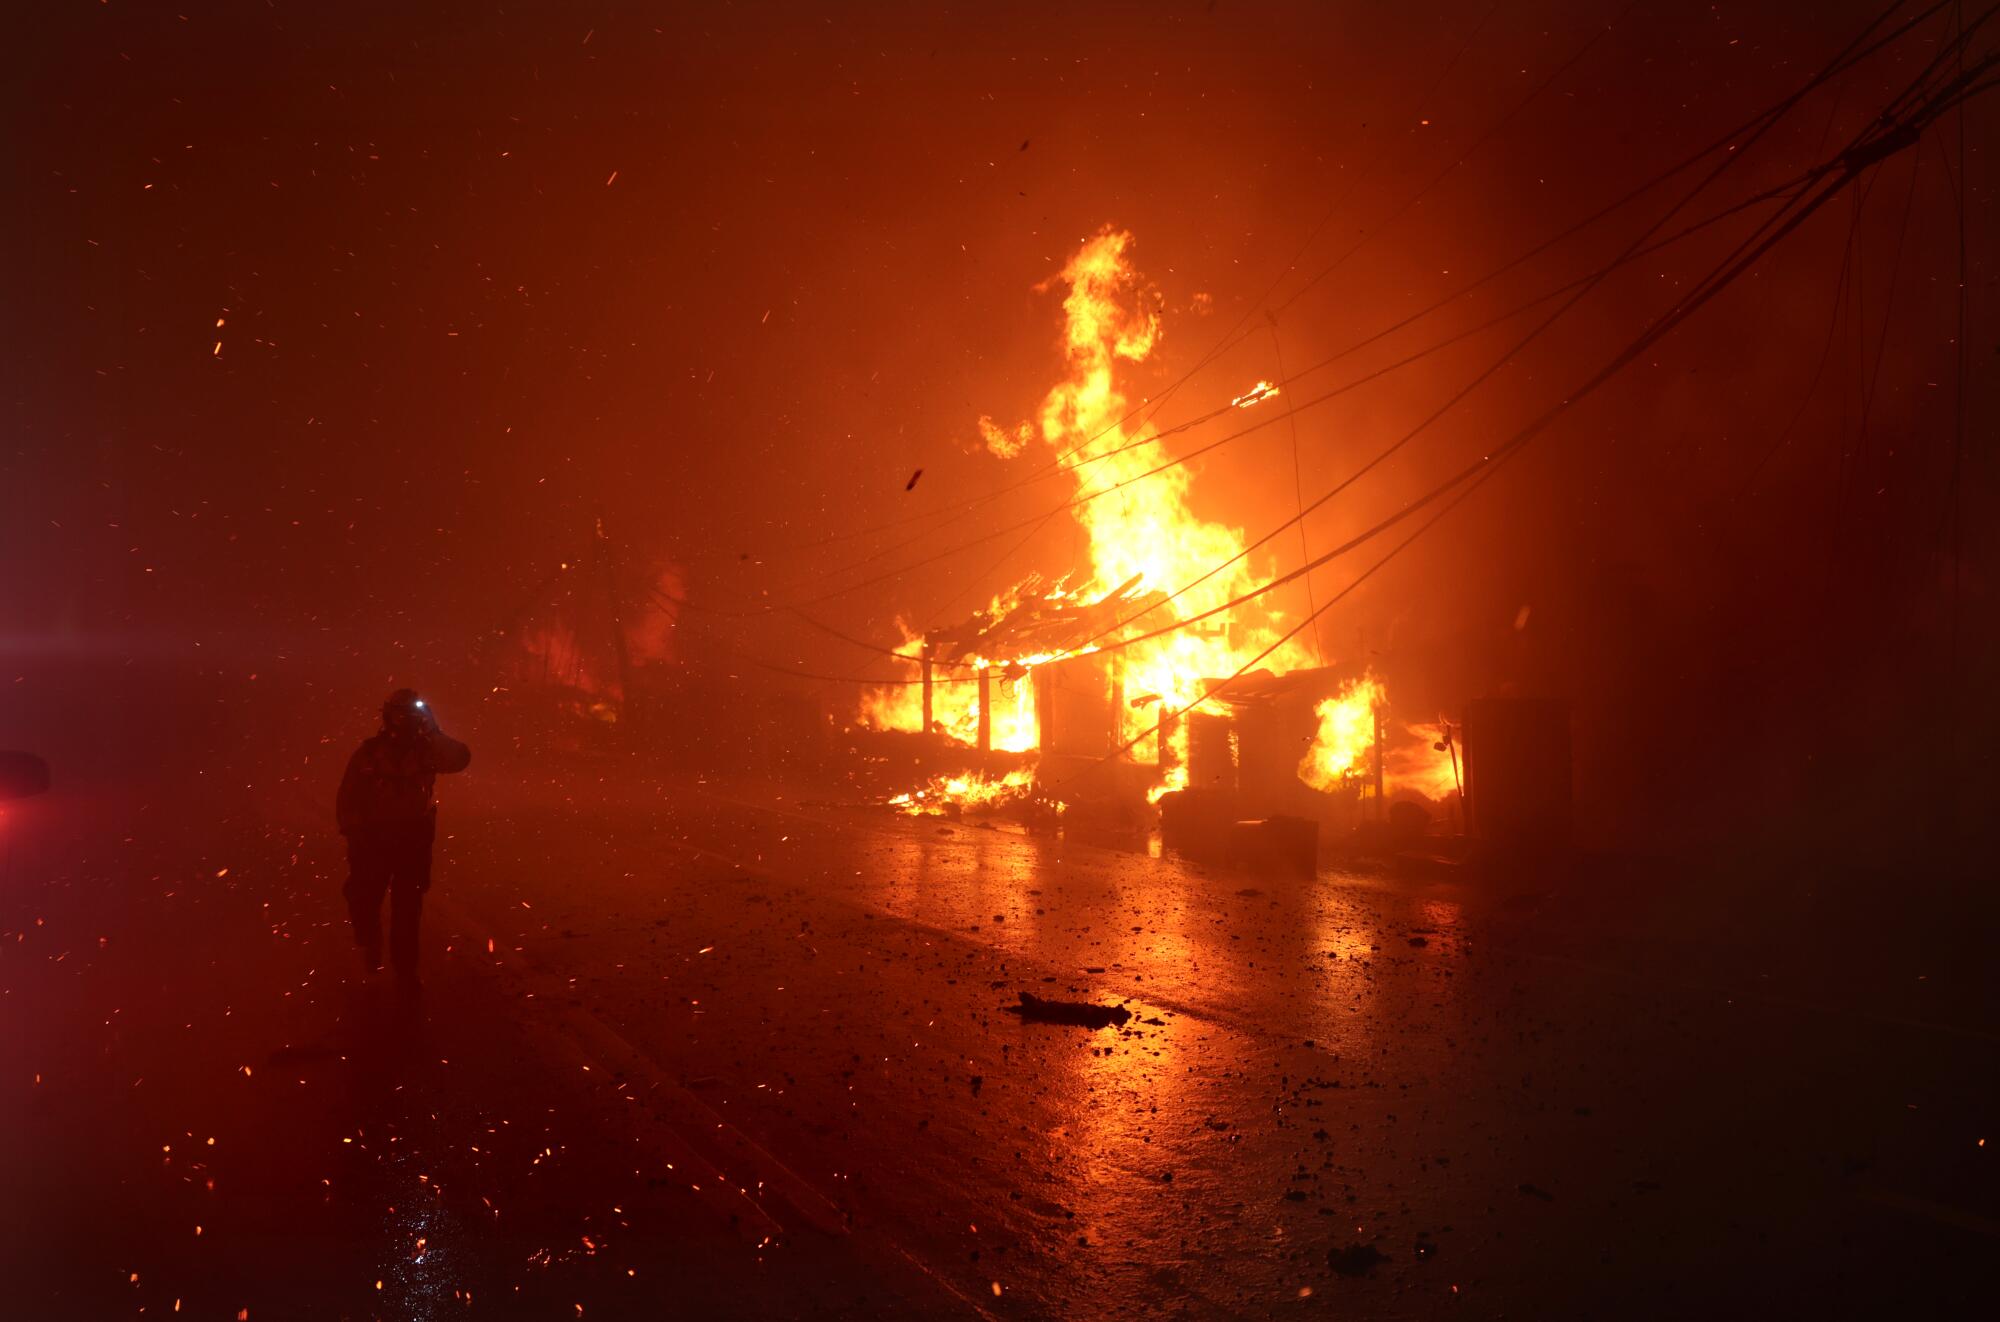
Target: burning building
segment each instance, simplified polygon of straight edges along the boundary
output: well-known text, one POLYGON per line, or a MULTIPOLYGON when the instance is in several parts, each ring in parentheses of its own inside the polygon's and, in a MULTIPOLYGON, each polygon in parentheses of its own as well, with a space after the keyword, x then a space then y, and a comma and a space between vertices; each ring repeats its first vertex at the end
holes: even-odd
MULTIPOLYGON (((907 633, 899 649, 916 680, 873 688, 862 696, 859 720, 875 729, 918 731, 969 749, 1033 756, 1037 775, 965 780, 958 793, 979 800, 1039 783, 1045 793, 1072 802, 1136 787, 1149 801, 1188 788, 1228 794, 1260 811, 1319 811, 1332 802, 1384 801, 1397 788, 1435 800, 1454 792, 1451 765, 1436 736, 1388 721, 1385 683, 1357 667, 1322 664, 1302 620, 1288 617, 1257 582, 1258 568, 1242 528, 1196 514, 1190 501, 1193 474, 1173 456, 1144 406, 1134 407, 1117 380, 1121 367, 1146 361, 1161 338, 1163 299, 1131 263, 1132 234, 1108 228, 1087 240, 1043 290, 1062 290, 1064 376, 1045 396, 1036 417, 1008 427, 982 417, 979 430, 986 449, 1003 460, 1039 453, 1070 482, 1072 513, 1086 539, 1085 561, 1059 580, 1032 574, 961 623, 907 633)), ((954 801, 949 777, 901 799, 910 806, 954 801)), ((1230 403, 1251 409, 1280 394, 1278 386, 1260 381, 1230 403)))

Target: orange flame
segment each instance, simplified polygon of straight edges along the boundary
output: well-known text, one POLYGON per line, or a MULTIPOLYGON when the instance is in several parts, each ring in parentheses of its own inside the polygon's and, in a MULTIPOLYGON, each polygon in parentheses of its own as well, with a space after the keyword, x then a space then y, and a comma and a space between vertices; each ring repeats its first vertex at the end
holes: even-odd
MULTIPOLYGON (((1387 693, 1380 680, 1370 673, 1315 706, 1318 725, 1314 740, 1298 767, 1301 780, 1321 791, 1335 791, 1372 774, 1377 712, 1387 707, 1387 693)), ((1448 750, 1437 748, 1442 733, 1436 725, 1409 725, 1384 719, 1384 785, 1389 794, 1413 793, 1438 802, 1458 793, 1459 773, 1448 750)))
POLYGON ((1265 380, 1260 380, 1249 390, 1230 401, 1233 408, 1249 408, 1266 399, 1276 396, 1281 393, 1280 388, 1275 384, 1265 380))
POLYGON ((910 815, 934 815, 942 813, 949 804, 962 808, 990 810, 1027 797, 1032 791, 1034 783, 1033 768, 1020 768, 997 778, 978 773, 935 777, 922 788, 892 797, 889 804, 910 815))
MULTIPOLYGON (((1115 381, 1118 364, 1146 360, 1161 339, 1160 296, 1128 263, 1132 234, 1107 227, 1083 245, 1056 279, 1065 286, 1063 343, 1068 374, 1045 398, 1038 417, 1041 437, 1072 475, 1077 493, 1108 492, 1078 506, 1075 514, 1089 540, 1089 578, 1076 595, 1092 599, 1136 578, 1141 590, 1175 591, 1242 553, 1246 541, 1240 528, 1202 518, 1191 508, 1191 470, 1179 466, 1152 473, 1171 458, 1150 421, 1132 419, 1133 408, 1115 381)), ((1195 627, 1125 648, 1125 692, 1157 695, 1173 708, 1185 707, 1206 691, 1203 681, 1229 675, 1278 638, 1279 630, 1260 601, 1241 607, 1226 626, 1195 627)), ((1253 567, 1245 557, 1184 594, 1168 608, 1179 615, 1201 612, 1242 593, 1254 581, 1253 567)), ((1139 738, 1158 718, 1159 705, 1121 712, 1121 739, 1139 738)), ((1264 664, 1279 672, 1310 664, 1296 639, 1275 651, 1264 664)))
MULTIPOLYGON (((994 708, 990 743, 997 751, 1032 752, 1038 745, 1034 684, 1024 671, 1007 678, 995 675, 989 683, 994 708)), ((932 721, 938 732, 967 748, 976 744, 978 724, 978 688, 975 671, 961 666, 938 669, 932 691, 932 721)), ((922 728, 922 692, 916 683, 876 687, 863 691, 859 716, 861 724, 872 729, 917 731, 922 728)), ((894 650, 914 663, 920 660, 924 639, 899 621, 905 640, 894 650)), ((1013 603, 1003 593, 990 608, 992 613, 1001 613, 1013 603)))
POLYGON ((1315 710, 1319 723, 1315 738, 1299 765, 1299 777, 1315 789, 1333 791, 1368 771, 1374 746, 1376 710, 1385 704, 1387 694, 1372 674, 1350 683, 1343 691, 1318 703, 1315 710))
POLYGON ((1438 724, 1404 725, 1403 732, 1411 741, 1389 749, 1385 761, 1387 781, 1392 791, 1411 791, 1432 800, 1442 801, 1460 793, 1461 769, 1456 765, 1450 752, 1436 747, 1444 732, 1438 724))
MULTIPOLYGON (((1120 368, 1146 360, 1161 342, 1163 297, 1131 265, 1132 234, 1107 227, 1085 242, 1048 285, 1062 288, 1064 378, 1046 394, 1034 419, 1007 426, 982 416, 978 431, 995 456, 1013 459, 1038 441, 1054 452, 1080 498, 1073 512, 1087 539, 1089 561, 1066 596, 1091 602, 1130 582, 1134 593, 1186 591, 1138 625, 1149 628, 1215 608, 1252 588, 1266 567, 1240 556, 1247 543, 1242 529, 1195 513, 1189 467, 1162 467, 1172 458, 1150 420, 1140 419, 1116 379, 1120 368)), ((1161 751, 1145 736, 1164 712, 1185 708, 1203 696, 1213 680, 1232 675, 1270 647, 1260 666, 1279 673, 1314 665, 1306 635, 1280 642, 1286 626, 1269 598, 1258 598, 1219 618, 1122 648, 1124 692, 1141 700, 1118 713, 1120 742, 1137 740, 1134 755, 1148 761, 1161 751)), ((1385 700, 1380 681, 1369 676, 1321 710, 1321 736, 1299 770, 1307 782, 1323 789, 1349 775, 1373 745, 1373 707, 1385 700), (1352 727, 1347 703, 1364 717, 1358 735, 1352 727)), ((995 679, 993 747, 1026 752, 1039 745, 1032 681, 995 679)), ((933 721, 942 734, 969 745, 977 736, 977 684, 940 683, 933 686, 933 721)), ((864 693, 862 723, 887 730, 920 728, 921 694, 915 684, 864 693)), ((1280 393, 1270 381, 1260 381, 1230 402, 1246 409, 1280 393)), ((1167 789, 1186 783, 1184 742, 1168 779, 1167 789)), ((1009 657, 1015 676, 1055 656, 1009 657)), ((915 659, 921 653, 921 638, 907 633, 899 654, 915 659)), ((1002 612, 1020 599, 1020 587, 995 597, 994 611, 1002 612)), ((968 672, 939 670, 939 679, 968 672)))

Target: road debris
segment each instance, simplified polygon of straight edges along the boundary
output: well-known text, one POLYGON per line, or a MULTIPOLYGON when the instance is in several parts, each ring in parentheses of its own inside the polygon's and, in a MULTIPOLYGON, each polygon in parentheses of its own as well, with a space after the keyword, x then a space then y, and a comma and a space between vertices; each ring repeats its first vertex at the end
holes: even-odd
POLYGON ((1005 1012, 1018 1015, 1026 1022, 1048 1023, 1099 1028, 1125 1024, 1131 1017, 1131 1012, 1122 1006, 1106 1006, 1083 1002, 1073 1002, 1045 999, 1023 991, 1018 1005, 1003 1007, 1005 1012))

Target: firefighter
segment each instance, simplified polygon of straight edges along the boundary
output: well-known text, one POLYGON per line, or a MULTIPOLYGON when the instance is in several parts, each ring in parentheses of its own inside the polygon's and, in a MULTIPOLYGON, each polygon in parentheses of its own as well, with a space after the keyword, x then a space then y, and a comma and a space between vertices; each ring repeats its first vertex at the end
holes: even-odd
POLYGON ((436 813, 433 789, 436 774, 463 772, 471 761, 469 747, 443 734, 426 701, 413 690, 400 688, 382 704, 382 730, 362 743, 350 759, 337 795, 337 821, 348 847, 350 874, 344 889, 355 939, 367 972, 380 972, 383 952, 382 905, 386 894, 390 905, 389 958, 400 983, 413 991, 417 985, 419 927, 423 897, 430 884, 436 813))

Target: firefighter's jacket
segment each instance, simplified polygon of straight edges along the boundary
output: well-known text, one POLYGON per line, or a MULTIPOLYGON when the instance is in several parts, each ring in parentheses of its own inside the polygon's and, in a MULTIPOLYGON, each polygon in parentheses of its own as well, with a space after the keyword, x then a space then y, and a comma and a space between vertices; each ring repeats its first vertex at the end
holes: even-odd
POLYGON ((434 730, 399 738, 383 731, 363 742, 349 761, 338 792, 336 809, 339 829, 344 834, 404 826, 431 819, 435 815, 434 784, 436 775, 464 771, 471 760, 469 747, 434 730))

